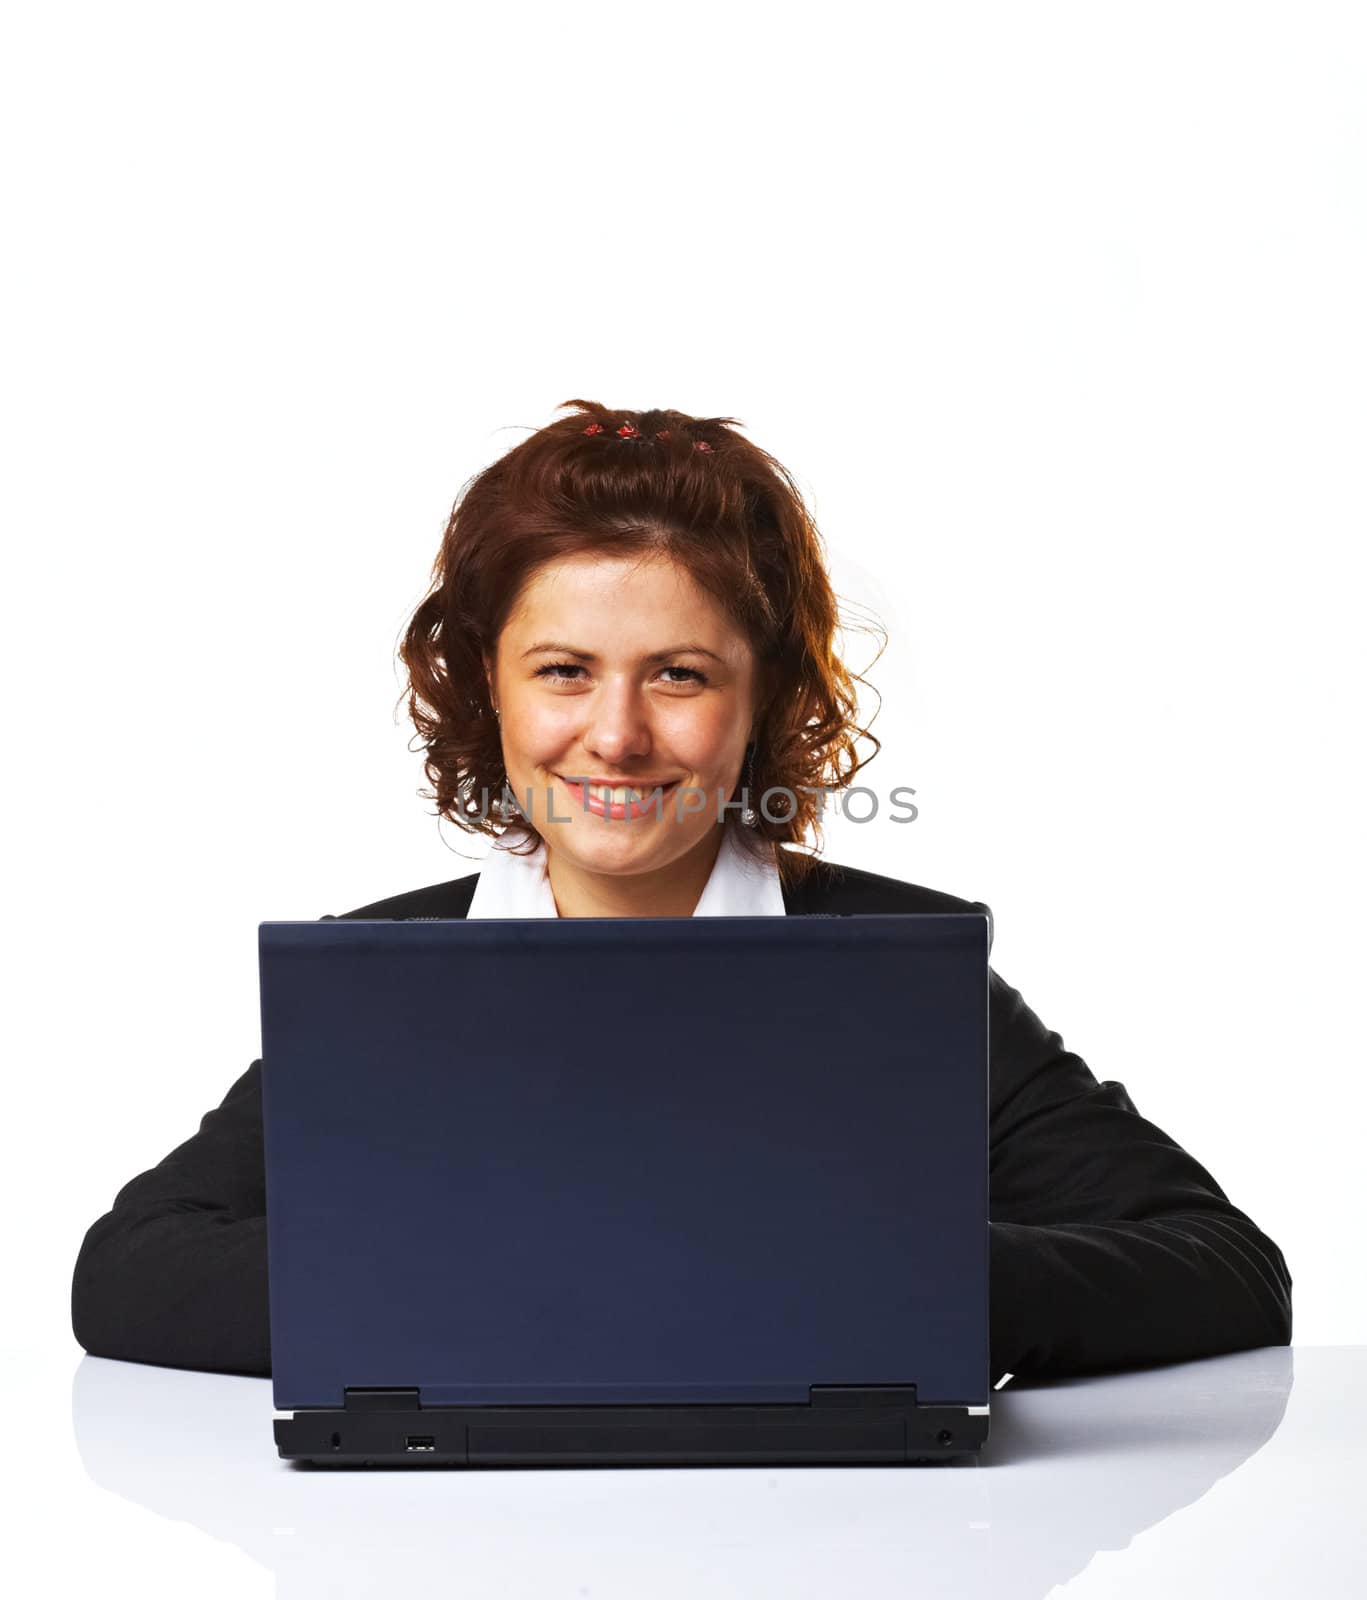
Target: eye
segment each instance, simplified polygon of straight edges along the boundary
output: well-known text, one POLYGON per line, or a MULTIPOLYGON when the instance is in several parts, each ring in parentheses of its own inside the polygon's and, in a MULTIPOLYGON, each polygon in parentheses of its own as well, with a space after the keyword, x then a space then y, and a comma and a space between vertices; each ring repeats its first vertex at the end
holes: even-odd
MULTIPOLYGON (((549 662, 536 669, 534 677, 556 682, 569 683, 579 680, 561 674, 571 674, 585 670, 580 663, 566 662, 549 662)), ((706 684, 706 675, 699 670, 680 666, 666 666, 660 670, 665 673, 684 674, 682 678, 677 677, 666 680, 674 686, 686 686, 691 683, 706 684)))

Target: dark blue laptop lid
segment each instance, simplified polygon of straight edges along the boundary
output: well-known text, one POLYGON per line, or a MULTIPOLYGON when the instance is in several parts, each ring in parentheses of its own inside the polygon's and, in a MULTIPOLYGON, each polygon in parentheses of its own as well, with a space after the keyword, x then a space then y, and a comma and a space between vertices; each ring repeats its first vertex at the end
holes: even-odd
POLYGON ((342 1406, 346 1387, 417 1387, 423 1404, 806 1402, 810 1385, 916 1384, 919 1402, 982 1403, 988 1399, 988 916, 966 913, 789 917, 263 922, 260 943, 272 1364, 277 1409, 342 1406))

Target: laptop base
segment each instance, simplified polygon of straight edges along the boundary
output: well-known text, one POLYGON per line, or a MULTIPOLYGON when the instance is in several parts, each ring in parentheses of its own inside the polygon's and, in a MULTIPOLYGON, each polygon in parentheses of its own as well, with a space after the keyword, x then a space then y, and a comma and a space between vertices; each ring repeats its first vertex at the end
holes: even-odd
POLYGON ((914 1386, 879 1387, 813 1386, 809 1404, 523 1405, 419 1405, 417 1390, 347 1391, 346 1409, 308 1409, 274 1420, 275 1436, 281 1458, 315 1466, 441 1466, 448 1467, 646 1465, 925 1464, 976 1454, 988 1436, 988 1405, 917 1404, 914 1386))

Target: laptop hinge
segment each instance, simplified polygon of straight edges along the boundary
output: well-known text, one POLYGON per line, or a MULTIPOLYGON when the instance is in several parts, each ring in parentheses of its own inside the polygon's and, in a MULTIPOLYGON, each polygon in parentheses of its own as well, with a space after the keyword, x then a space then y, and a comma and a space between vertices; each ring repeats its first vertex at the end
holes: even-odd
POLYGON ((345 1409, 349 1411, 404 1410, 419 1410, 419 1392, 418 1388, 349 1388, 345 1388, 345 1409))
POLYGON ((810 1385, 809 1390, 809 1403, 814 1406, 846 1406, 850 1407, 891 1406, 915 1406, 917 1402, 917 1389, 915 1385, 810 1385))

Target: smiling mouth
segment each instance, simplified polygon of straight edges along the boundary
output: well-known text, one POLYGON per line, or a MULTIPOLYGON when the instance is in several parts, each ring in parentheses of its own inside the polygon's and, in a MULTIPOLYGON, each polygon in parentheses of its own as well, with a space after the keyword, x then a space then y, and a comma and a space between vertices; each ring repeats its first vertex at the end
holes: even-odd
POLYGON ((658 802, 671 792, 682 780, 671 780, 667 783, 606 785, 592 782, 582 783, 556 773, 584 812, 619 819, 649 815, 655 810, 658 802))
POLYGON ((555 773, 568 786, 581 790, 587 788, 592 794, 619 795, 629 792, 634 795, 645 796, 653 794, 656 790, 666 791, 682 780, 656 781, 639 781, 607 783, 592 779, 584 780, 572 778, 560 773, 555 773))

